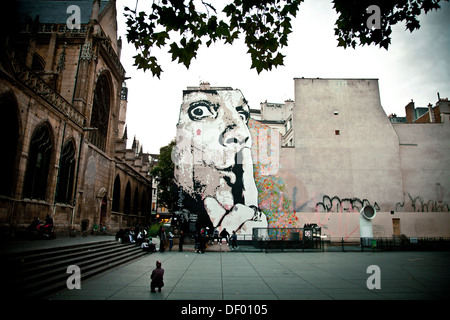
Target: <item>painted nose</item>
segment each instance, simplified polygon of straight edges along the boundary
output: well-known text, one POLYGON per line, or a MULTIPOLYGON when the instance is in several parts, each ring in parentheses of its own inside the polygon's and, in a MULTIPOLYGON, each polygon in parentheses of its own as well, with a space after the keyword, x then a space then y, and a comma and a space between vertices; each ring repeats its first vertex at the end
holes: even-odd
POLYGON ((240 149, 244 147, 246 143, 249 139, 249 132, 247 127, 242 122, 237 124, 233 124, 226 127, 226 128, 220 137, 220 144, 228 148, 236 149, 240 149))

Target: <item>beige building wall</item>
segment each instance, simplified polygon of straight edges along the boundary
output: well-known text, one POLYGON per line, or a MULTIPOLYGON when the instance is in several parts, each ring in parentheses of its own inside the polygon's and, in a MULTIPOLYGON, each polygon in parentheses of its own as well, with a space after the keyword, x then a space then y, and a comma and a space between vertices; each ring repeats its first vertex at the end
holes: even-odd
POLYGON ((450 134, 450 122, 442 123, 394 124, 393 126, 399 137, 403 185, 404 191, 404 198, 399 200, 395 209, 397 211, 416 211, 420 212, 449 211, 450 197, 450 144, 449 140, 450 134))
POLYGON ((343 204, 335 201, 327 210, 321 205, 329 199, 353 199, 373 205, 380 210, 388 211, 393 210, 397 201, 402 198, 402 173, 400 165, 400 155, 398 137, 380 104, 378 81, 374 79, 295 79, 295 105, 293 112, 295 151, 295 171, 296 181, 305 186, 305 194, 300 197, 309 204, 301 211, 339 211, 343 204))

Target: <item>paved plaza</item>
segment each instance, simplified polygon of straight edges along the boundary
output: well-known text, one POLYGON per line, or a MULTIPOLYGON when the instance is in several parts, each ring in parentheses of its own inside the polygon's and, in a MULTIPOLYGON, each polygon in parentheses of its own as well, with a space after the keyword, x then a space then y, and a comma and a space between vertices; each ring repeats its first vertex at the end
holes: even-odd
POLYGON ((81 289, 65 290, 51 297, 50 300, 432 300, 449 298, 450 278, 450 252, 306 252, 231 252, 227 250, 202 253, 175 251, 149 254, 133 262, 81 282, 81 289), (161 261, 165 272, 164 280, 165 285, 160 293, 151 293, 149 288, 150 276, 157 260, 161 261), (369 289, 367 283, 376 284, 375 273, 369 266, 379 266, 379 288, 369 289))

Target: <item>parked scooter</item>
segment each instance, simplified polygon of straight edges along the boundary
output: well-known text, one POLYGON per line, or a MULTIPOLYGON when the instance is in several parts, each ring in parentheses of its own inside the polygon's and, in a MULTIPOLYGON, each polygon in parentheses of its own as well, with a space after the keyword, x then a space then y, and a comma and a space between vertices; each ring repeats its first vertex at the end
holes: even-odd
POLYGON ((48 214, 45 221, 45 222, 41 223, 40 219, 36 217, 33 220, 31 224, 27 228, 27 234, 29 239, 55 239, 56 237, 55 230, 54 232, 53 220, 48 214))

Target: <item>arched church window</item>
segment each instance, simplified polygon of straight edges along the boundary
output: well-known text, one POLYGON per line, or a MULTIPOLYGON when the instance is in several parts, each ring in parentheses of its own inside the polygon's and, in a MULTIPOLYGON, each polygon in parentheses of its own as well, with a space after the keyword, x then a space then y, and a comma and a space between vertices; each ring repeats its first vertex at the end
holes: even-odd
POLYGON ((119 175, 117 175, 114 182, 113 190, 113 194, 112 211, 117 212, 119 212, 120 208, 120 204, 121 188, 120 179, 119 175))
POLYGON ((44 69, 45 63, 43 59, 39 54, 35 53, 34 52, 33 56, 31 69, 34 71, 40 72, 44 71, 44 69))
POLYGON ((124 213, 126 214, 130 214, 131 212, 131 189, 130 182, 128 182, 125 190, 124 205, 124 213))
POLYGON ((104 73, 98 78, 97 82, 94 95, 92 112, 90 124, 91 127, 97 128, 97 130, 89 132, 89 141, 100 149, 104 151, 106 150, 107 135, 108 129, 109 118, 110 108, 110 88, 107 77, 104 73))
POLYGON ((136 187, 134 195, 133 206, 133 214, 138 215, 139 211, 138 213, 139 201, 139 196, 138 187, 136 187))
POLYGON ((68 141, 63 148, 63 152, 61 156, 60 169, 57 189, 56 200, 57 202, 62 203, 70 204, 72 197, 74 180, 75 166, 75 149, 72 141, 68 141))
POLYGON ((2 155, 0 158, 0 195, 12 196, 15 178, 16 160, 19 136, 19 125, 17 113, 17 105, 10 97, 5 99, 0 99, 0 109, 2 112, 3 123, 0 127, 0 141, 2 141, 2 155))
POLYGON ((23 195, 26 198, 45 200, 47 189, 47 184, 53 147, 50 130, 48 124, 42 124, 33 131, 28 156, 23 195))
POLYGON ((141 215, 144 216, 146 215, 147 211, 147 193, 148 192, 144 191, 141 196, 141 215))

